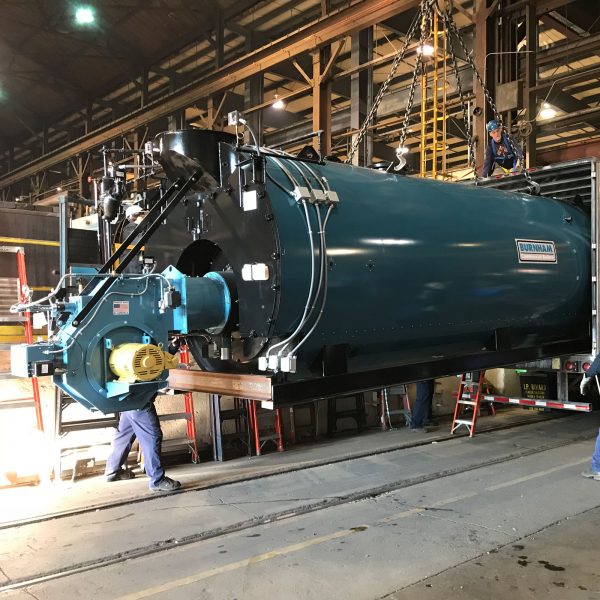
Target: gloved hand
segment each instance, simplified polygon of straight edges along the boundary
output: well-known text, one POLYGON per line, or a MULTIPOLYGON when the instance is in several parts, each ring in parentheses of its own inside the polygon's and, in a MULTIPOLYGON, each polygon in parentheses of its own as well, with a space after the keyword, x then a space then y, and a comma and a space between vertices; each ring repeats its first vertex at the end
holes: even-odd
POLYGON ((584 375, 580 383, 580 391, 581 395, 585 396, 587 393, 589 389, 589 387, 593 379, 593 378, 584 375))

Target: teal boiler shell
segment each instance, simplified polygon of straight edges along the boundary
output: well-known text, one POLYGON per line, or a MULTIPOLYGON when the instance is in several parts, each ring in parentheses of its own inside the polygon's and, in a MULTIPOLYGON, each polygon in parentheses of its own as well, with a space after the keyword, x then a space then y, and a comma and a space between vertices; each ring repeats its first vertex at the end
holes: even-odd
MULTIPOLYGON (((298 361, 310 365, 323 346, 348 343, 351 370, 482 352, 497 329, 509 328, 512 348, 531 347, 553 341, 589 336, 590 304, 590 218, 581 210, 560 200, 398 175, 335 163, 310 164, 310 169, 320 178, 324 178, 340 198, 327 224, 328 293, 326 307, 318 327, 300 350, 298 361), (516 240, 544 242, 555 248, 556 262, 520 262, 516 240)), ((278 164, 267 157, 268 191, 280 245, 280 294, 274 334, 284 336, 294 329, 304 308, 310 281, 310 252, 302 207, 282 189, 291 190, 291 183, 278 164)), ((299 168, 313 187, 319 189, 315 177, 298 161, 279 158, 295 179, 304 184, 299 168)), ((314 233, 319 230, 313 206, 309 210, 314 233)))

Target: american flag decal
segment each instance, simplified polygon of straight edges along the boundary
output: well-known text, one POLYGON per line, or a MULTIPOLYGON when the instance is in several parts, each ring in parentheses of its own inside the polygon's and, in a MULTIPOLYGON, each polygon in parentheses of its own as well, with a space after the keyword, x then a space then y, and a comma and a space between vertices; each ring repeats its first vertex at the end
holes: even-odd
POLYGON ((129 315, 129 301, 113 301, 113 315, 129 315))

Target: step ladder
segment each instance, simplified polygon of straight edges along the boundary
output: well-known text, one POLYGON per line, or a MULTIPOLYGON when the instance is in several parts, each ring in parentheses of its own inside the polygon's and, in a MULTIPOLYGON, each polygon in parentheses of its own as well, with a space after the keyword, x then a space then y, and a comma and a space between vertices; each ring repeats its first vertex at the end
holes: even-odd
POLYGON ((392 424, 392 417, 398 415, 402 415, 404 419, 406 428, 410 426, 412 414, 408 392, 407 385, 400 385, 389 389, 387 388, 382 389, 378 392, 380 407, 380 424, 383 431, 395 429, 392 424), (402 408, 394 409, 390 410, 389 403, 389 395, 393 393, 399 395, 402 408))
POLYGON ((473 437, 475 433, 477 419, 479 415, 480 404, 483 394, 483 390, 485 370, 477 372, 469 372, 462 375, 457 395, 456 404, 453 417, 451 432, 453 435, 461 425, 466 427, 469 433, 469 437, 473 437), (471 407, 472 411, 471 419, 462 418, 464 415, 466 407, 471 407))

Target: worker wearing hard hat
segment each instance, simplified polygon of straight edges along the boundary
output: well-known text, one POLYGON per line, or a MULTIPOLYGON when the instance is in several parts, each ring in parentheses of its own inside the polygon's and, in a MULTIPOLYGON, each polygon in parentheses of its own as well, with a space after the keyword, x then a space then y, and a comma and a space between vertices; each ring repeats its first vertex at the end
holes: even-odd
POLYGON ((499 122, 495 120, 491 120, 487 124, 486 128, 490 138, 486 151, 482 172, 482 177, 489 177, 493 172, 497 164, 505 173, 514 172, 518 170, 520 164, 524 163, 524 158, 522 150, 514 138, 507 133, 499 122))

